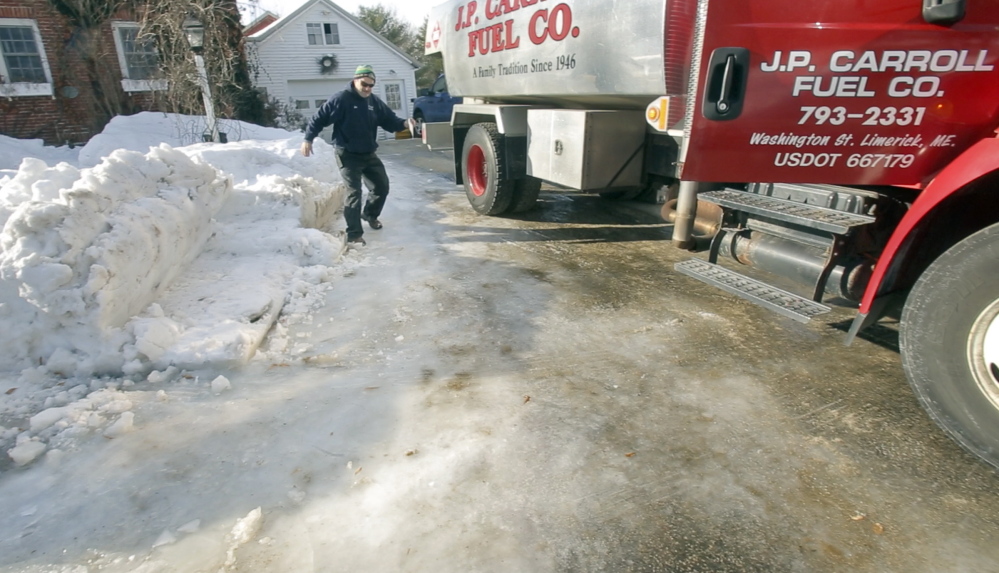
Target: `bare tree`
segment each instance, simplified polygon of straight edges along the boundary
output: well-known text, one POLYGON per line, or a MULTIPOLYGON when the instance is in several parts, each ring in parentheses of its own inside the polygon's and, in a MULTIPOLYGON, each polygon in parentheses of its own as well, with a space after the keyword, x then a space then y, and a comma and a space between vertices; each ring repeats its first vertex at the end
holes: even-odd
POLYGON ((65 17, 71 29, 71 35, 56 61, 57 82, 66 85, 86 85, 94 97, 72 102, 74 106, 88 105, 92 108, 86 116, 95 118, 92 133, 99 132, 115 115, 126 115, 152 107, 165 111, 197 115, 204 113, 193 57, 180 25, 189 14, 204 23, 205 33, 204 60, 206 64, 215 108, 219 116, 240 119, 266 125, 273 121, 260 94, 252 85, 245 55, 239 11, 235 0, 48 0, 49 4, 65 17), (136 40, 154 47, 159 69, 156 79, 166 87, 164 91, 137 95, 124 93, 118 69, 106 65, 117 57, 110 25, 111 20, 135 21, 140 25, 136 40))
POLYGON ((205 32, 203 55, 216 112, 219 116, 266 124, 273 120, 266 112, 261 94, 253 87, 247 63, 238 7, 235 0, 169 0, 147 3, 139 21, 143 33, 157 42, 163 75, 170 82, 164 96, 168 110, 183 113, 201 114, 203 108, 194 60, 181 25, 188 16, 193 16, 203 24, 205 32))

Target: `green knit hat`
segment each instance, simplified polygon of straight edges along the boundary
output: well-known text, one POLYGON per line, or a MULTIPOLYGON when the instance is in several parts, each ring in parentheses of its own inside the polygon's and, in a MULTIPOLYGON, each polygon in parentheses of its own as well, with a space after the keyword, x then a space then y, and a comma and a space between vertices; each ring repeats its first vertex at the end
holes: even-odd
POLYGON ((372 66, 366 64, 364 65, 360 65, 356 68, 355 72, 354 79, 365 77, 369 77, 373 80, 375 79, 375 75, 372 66))

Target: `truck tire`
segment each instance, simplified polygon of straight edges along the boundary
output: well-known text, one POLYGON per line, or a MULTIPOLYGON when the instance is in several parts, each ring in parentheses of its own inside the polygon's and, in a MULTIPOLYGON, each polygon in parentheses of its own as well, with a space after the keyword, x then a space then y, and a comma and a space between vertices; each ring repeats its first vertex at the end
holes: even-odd
POLYGON ((468 200, 476 212, 486 215, 498 215, 507 211, 513 199, 516 181, 502 178, 503 168, 503 137, 498 131, 495 123, 480 123, 472 126, 465 139, 462 151, 462 164, 464 179, 464 186, 468 200))
POLYGON ((509 212, 514 213, 519 213, 528 211, 536 205, 542 184, 541 180, 531 177, 526 177, 515 181, 514 193, 509 212))
POLYGON ((900 348, 903 365, 911 386, 920 402, 932 419, 963 447, 987 463, 999 469, 999 223, 966 238, 939 257, 918 280, 909 294, 901 319, 900 348))

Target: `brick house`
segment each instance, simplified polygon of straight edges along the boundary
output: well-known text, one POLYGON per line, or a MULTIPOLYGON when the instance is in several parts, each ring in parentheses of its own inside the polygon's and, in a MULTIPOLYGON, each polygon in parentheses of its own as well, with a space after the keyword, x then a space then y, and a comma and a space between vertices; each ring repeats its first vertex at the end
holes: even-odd
POLYGON ((153 78, 159 64, 155 46, 137 40, 138 24, 122 11, 92 27, 77 25, 71 16, 57 10, 53 0, 0 0, 0 134, 23 139, 42 139, 48 144, 82 143, 101 130, 111 117, 157 109, 153 91, 164 87, 153 78))

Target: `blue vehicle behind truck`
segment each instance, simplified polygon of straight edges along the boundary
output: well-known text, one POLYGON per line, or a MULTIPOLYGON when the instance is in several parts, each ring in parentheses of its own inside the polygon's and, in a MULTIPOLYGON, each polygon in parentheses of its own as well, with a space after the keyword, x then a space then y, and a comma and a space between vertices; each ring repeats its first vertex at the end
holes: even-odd
POLYGON ((420 96, 413 99, 413 117, 417 122, 417 136, 422 133, 422 124, 432 122, 450 122, 453 106, 457 103, 461 103, 462 98, 449 95, 445 74, 441 74, 435 81, 431 88, 423 90, 420 96))

